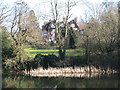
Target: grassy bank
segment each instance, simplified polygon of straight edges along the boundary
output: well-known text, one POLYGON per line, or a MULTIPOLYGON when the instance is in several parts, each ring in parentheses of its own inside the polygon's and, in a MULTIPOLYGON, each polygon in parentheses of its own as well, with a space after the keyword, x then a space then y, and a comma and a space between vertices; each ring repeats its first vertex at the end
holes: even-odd
MULTIPOLYGON (((34 59, 35 55, 40 54, 44 55, 53 54, 57 56, 60 54, 58 54, 59 50, 57 49, 39 49, 31 48, 28 48, 24 49, 26 53, 29 57, 33 57, 34 59)), ((84 52, 84 49, 82 48, 78 48, 80 49, 67 49, 66 51, 66 55, 69 56, 82 56, 84 52)))

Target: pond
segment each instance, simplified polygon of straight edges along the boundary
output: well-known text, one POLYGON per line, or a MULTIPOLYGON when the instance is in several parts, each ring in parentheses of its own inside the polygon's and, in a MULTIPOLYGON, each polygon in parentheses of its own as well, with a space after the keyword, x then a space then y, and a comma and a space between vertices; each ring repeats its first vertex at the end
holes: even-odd
POLYGON ((102 74, 95 77, 86 78, 84 77, 36 77, 23 75, 19 74, 11 73, 3 73, 2 79, 3 77, 2 83, 2 87, 5 88, 118 88, 119 85, 118 80, 118 74, 102 74))

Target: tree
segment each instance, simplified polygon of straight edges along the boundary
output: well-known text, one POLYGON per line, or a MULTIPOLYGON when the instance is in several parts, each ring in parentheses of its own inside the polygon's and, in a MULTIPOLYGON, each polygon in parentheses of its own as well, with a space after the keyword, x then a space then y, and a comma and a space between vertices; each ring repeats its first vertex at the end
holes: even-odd
POLYGON ((9 15, 10 9, 9 9, 4 5, 5 4, 1 2, 0 5, 0 46, 1 46, 0 50, 1 50, 0 54, 3 54, 1 55, 0 56, 2 56, 2 60, 0 60, 4 62, 4 60, 15 57, 15 53, 13 52, 14 50, 13 46, 14 44, 10 37, 9 32, 8 32, 6 27, 4 23, 4 22, 10 14, 9 15))
POLYGON ((36 16, 35 15, 34 11, 32 10, 30 11, 29 12, 27 16, 27 21, 26 19, 27 23, 27 27, 28 31, 27 34, 28 34, 26 38, 27 42, 33 44, 31 45, 35 45, 39 46, 42 42, 42 30, 40 30, 38 21, 36 16))
POLYGON ((113 52, 116 52, 117 48, 118 34, 118 11, 115 3, 105 2, 107 3, 107 7, 105 4, 101 4, 99 7, 98 12, 96 9, 92 9, 95 10, 97 12, 95 16, 95 13, 91 13, 91 17, 89 17, 89 20, 87 25, 84 31, 85 35, 83 37, 83 45, 85 49, 86 63, 89 64, 90 60, 89 62, 90 55, 107 54, 113 53, 116 54, 116 53, 113 52))
POLYGON ((11 37, 13 40, 15 44, 15 49, 16 47, 15 52, 17 55, 18 61, 21 61, 22 60, 22 56, 24 55, 23 51, 24 53, 23 46, 27 36, 28 29, 26 21, 28 9, 28 7, 26 3, 22 1, 18 2, 15 3, 13 14, 15 15, 12 15, 13 19, 11 21, 10 33, 11 37))
MULTIPOLYGON (((59 55, 61 60, 63 60, 65 57, 67 47, 69 42, 67 41, 69 41, 69 37, 68 32, 69 34, 68 30, 69 29, 68 26, 69 28, 68 20, 70 19, 71 15, 70 11, 71 11, 73 7, 77 5, 78 1, 70 0, 60 1, 62 0, 50 0, 49 3, 47 2, 49 7, 49 11, 51 12, 47 12, 50 14, 48 15, 47 15, 50 19, 54 21, 55 27, 55 41, 57 42, 56 45, 58 45, 59 51, 59 55), (63 22, 65 27, 64 30, 61 30, 60 27, 61 21, 63 17, 63 22), (63 35, 64 32, 64 37, 63 35)), ((45 14, 44 16, 46 16, 45 14)))
POLYGON ((82 35, 80 35, 78 43, 80 47, 80 44, 84 49, 85 47, 85 56, 86 64, 89 64, 90 60, 91 59, 89 59, 91 55, 98 55, 107 53, 108 54, 112 53, 117 50, 118 32, 118 10, 116 4, 116 3, 107 2, 99 5, 98 5, 92 9, 93 8, 87 9, 91 11, 88 12, 87 10, 86 18, 84 22, 86 23, 85 29, 84 30, 84 34, 82 35))
MULTIPOLYGON (((119 16, 118 24, 118 28, 120 28, 120 0, 118 3, 118 11, 119 15, 118 18, 119 16)), ((119 29, 118 32, 118 53, 120 53, 120 33, 119 35, 120 31, 119 29)), ((120 71, 120 61, 118 61, 118 68, 120 71)), ((119 57, 119 54, 118 55, 119 57)))
POLYGON ((54 4, 52 1, 52 0, 51 1, 51 3, 52 13, 56 22, 57 21, 60 22, 58 21, 60 17, 59 17, 61 13, 65 18, 64 17, 63 22, 65 26, 65 27, 64 31, 62 30, 60 28, 60 23, 56 23, 56 37, 59 47, 59 55, 61 60, 63 60, 65 57, 67 47, 69 39, 67 38, 69 38, 68 31, 69 27, 68 29, 69 26, 68 21, 71 15, 70 14, 71 9, 75 6, 76 6, 76 3, 78 3, 72 0, 67 0, 63 3, 61 4, 64 5, 66 6, 63 6, 64 10, 63 12, 62 10, 60 11, 58 6, 61 6, 57 4, 60 4, 57 0, 54 0, 54 4), (64 32, 64 36, 63 33, 63 31, 64 32))
POLYGON ((14 52, 13 43, 11 42, 14 42, 10 39, 9 34, 8 32, 7 32, 5 27, 0 27, 2 31, 2 57, 3 61, 10 58, 14 58, 15 56, 14 52))
MULTIPOLYGON (((118 14, 117 10, 118 11, 116 6, 113 3, 107 2, 107 6, 103 4, 104 9, 99 13, 98 18, 99 19, 93 18, 91 18, 89 26, 91 28, 89 28, 87 33, 89 33, 90 38, 89 38, 92 43, 91 44, 93 48, 93 43, 94 45, 97 49, 99 51, 103 53, 108 53, 113 51, 116 50, 117 44, 118 28, 118 14)), ((92 48, 90 49, 93 50, 92 48)))

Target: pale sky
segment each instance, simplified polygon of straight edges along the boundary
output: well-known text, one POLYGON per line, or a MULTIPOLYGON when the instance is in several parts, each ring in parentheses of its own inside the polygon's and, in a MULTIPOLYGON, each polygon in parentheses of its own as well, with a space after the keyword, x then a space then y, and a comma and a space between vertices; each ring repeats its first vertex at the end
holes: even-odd
MULTIPOLYGON (((90 6, 88 5, 92 3, 93 4, 99 4, 103 2, 104 1, 106 0, 79 0, 82 1, 87 2, 87 3, 86 5, 84 4, 80 4, 80 5, 75 7, 71 10, 72 16, 71 18, 74 17, 72 18, 76 17, 81 18, 79 17, 84 18, 84 14, 85 10, 87 7, 86 8, 87 5, 90 6)), ((39 16, 40 14, 40 9, 41 11, 42 12, 47 12, 45 10, 47 9, 44 9, 48 7, 44 5, 44 7, 42 3, 49 1, 47 0, 22 0, 26 3, 27 3, 31 10, 32 8, 35 12, 36 16, 39 16)), ((6 0, 2 1, 5 2, 3 3, 10 7, 14 4, 14 2, 18 1, 16 0, 6 0)), ((120 0, 108 0, 107 1, 117 2, 120 0)), ((40 24, 43 23, 43 20, 39 20, 40 24)))

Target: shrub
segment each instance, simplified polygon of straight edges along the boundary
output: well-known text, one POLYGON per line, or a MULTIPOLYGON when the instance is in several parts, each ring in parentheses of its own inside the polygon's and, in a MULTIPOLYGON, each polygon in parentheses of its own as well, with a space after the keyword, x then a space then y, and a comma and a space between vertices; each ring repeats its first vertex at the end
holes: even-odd
POLYGON ((24 62, 17 62, 17 70, 21 70, 19 71, 25 70, 25 67, 24 62))
POLYGON ((2 60, 4 63, 5 59, 7 59, 13 58, 17 55, 14 53, 14 47, 13 49, 14 44, 12 40, 10 38, 9 34, 6 29, 5 27, 0 27, 0 28, 2 32, 2 36, 0 38, 2 41, 1 40, 2 44, 2 47, 1 45, 2 49, 2 60))
POLYGON ((85 65, 86 61, 83 57, 78 56, 72 57, 71 56, 70 63, 69 61, 70 65, 75 66, 81 66, 85 65))
POLYGON ((59 61, 58 57, 56 55, 50 54, 49 54, 47 58, 48 60, 48 64, 52 67, 58 66, 56 64, 57 61, 59 61))
POLYGON ((40 67, 41 65, 42 59, 43 61, 45 57, 43 56, 45 55, 37 54, 34 59, 34 61, 37 67, 40 67))
POLYGON ((16 61, 11 59, 8 59, 3 62, 4 69, 11 70, 15 69, 17 64, 17 62, 16 61))
POLYGON ((59 61, 58 57, 52 54, 46 55, 37 54, 34 59, 35 64, 39 67, 42 66, 44 68, 42 69, 47 69, 49 67, 53 67, 57 66, 56 63, 58 61, 59 61))

